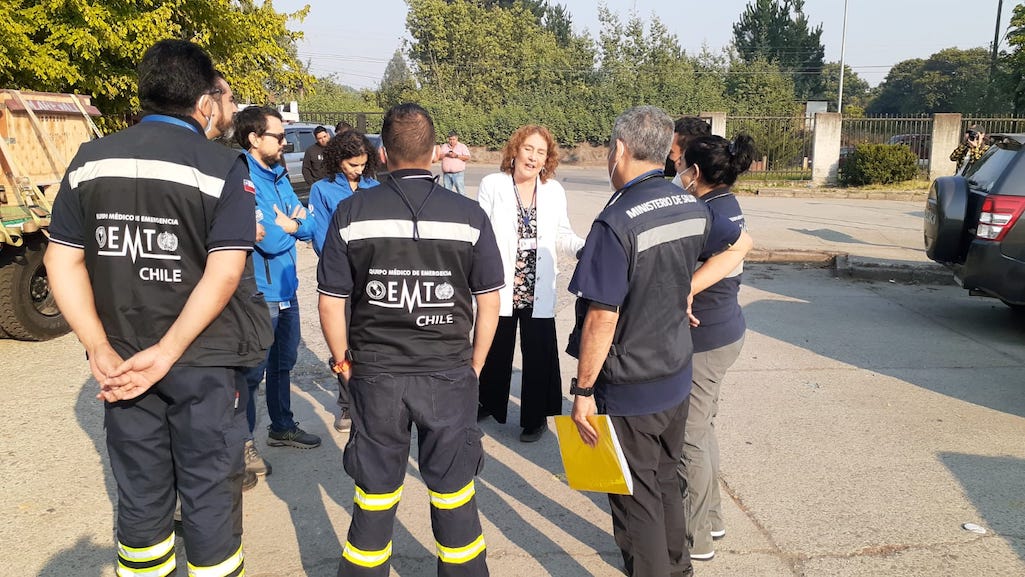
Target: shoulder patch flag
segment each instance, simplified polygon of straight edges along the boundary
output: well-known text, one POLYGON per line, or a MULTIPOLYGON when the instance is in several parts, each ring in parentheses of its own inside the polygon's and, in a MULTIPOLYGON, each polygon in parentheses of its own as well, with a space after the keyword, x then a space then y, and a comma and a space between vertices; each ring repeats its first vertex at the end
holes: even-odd
POLYGON ((243 187, 245 191, 251 194, 255 195, 256 191, 255 185, 252 181, 247 179, 243 179, 243 187))

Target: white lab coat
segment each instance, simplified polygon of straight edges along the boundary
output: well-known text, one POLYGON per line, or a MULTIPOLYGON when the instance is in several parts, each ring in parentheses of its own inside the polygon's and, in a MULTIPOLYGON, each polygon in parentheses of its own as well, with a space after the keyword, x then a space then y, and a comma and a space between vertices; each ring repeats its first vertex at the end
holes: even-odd
MULTIPOLYGON (((575 234, 569 223, 565 190, 560 183, 552 179, 544 183, 538 177, 536 197, 538 246, 537 250, 535 296, 532 317, 537 318, 552 318, 555 314, 556 292, 556 277, 558 270, 558 251, 574 259, 576 253, 584 244, 584 240, 575 234)), ((494 173, 483 177, 478 190, 478 201, 490 219, 503 262, 505 285, 500 291, 500 316, 511 316, 515 258, 518 246, 518 206, 513 178, 508 173, 494 173)))

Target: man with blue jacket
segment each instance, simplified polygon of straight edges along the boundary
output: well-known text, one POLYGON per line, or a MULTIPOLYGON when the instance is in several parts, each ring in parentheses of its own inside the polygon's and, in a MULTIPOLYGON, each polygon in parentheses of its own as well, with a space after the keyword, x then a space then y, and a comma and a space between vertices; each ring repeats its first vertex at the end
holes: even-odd
MULTIPOLYGON (((235 121, 235 139, 244 148, 256 196, 257 243, 253 256, 257 286, 265 297, 274 329, 274 340, 265 362, 248 372, 247 379, 250 392, 248 414, 250 435, 255 427, 255 391, 266 372, 266 400, 270 421, 267 444, 271 446, 289 446, 306 449, 320 446, 321 439, 299 428, 290 409, 290 372, 296 362, 300 333, 300 318, 297 297, 296 240, 310 240, 313 235, 313 223, 306 219, 305 211, 293 190, 286 171, 281 163, 285 133, 280 112, 269 107, 248 107, 237 114, 235 121)), ((259 475, 270 474, 270 465, 260 457, 251 438, 246 447, 246 467, 259 475)))

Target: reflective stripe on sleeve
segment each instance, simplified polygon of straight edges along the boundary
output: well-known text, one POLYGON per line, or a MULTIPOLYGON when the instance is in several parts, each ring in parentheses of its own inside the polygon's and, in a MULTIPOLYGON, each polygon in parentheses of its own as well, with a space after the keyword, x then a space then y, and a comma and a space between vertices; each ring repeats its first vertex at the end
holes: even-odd
MULTIPOLYGON (((243 566, 244 560, 242 546, 240 545, 236 552, 220 563, 216 565, 202 567, 196 566, 191 563, 188 564, 188 577, 226 577, 233 574, 243 566)), ((238 574, 243 575, 244 571, 238 574)))
POLYGON ((398 504, 401 498, 403 487, 400 486, 396 491, 384 494, 376 494, 368 493, 357 485, 355 488, 354 503, 362 509, 368 511, 382 511, 390 509, 398 504))
POLYGON ((357 566, 371 568, 379 566, 388 561, 392 552, 392 543, 390 540, 385 548, 377 551, 368 551, 360 550, 347 541, 345 544, 342 555, 345 559, 357 566))
POLYGON ((463 505, 475 496, 475 490, 474 481, 471 480, 470 483, 463 488, 455 492, 445 494, 432 491, 429 491, 431 505, 439 509, 454 509, 463 505))
POLYGON ((452 564, 460 564, 468 562, 474 559, 482 553, 486 548, 483 533, 467 546, 456 548, 451 548, 445 547, 436 542, 439 558, 442 562, 452 564))

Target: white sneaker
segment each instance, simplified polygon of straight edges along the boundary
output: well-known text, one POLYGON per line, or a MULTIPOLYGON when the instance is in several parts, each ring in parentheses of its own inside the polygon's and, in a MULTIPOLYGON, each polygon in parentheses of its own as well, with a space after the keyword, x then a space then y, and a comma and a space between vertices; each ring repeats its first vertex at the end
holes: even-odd
POLYGON ((718 540, 723 538, 726 534, 726 529, 721 529, 719 530, 714 530, 710 531, 711 536, 713 540, 718 540))
POLYGON ((710 560, 714 557, 715 553, 714 550, 707 553, 691 553, 689 557, 693 560, 705 561, 710 560))

